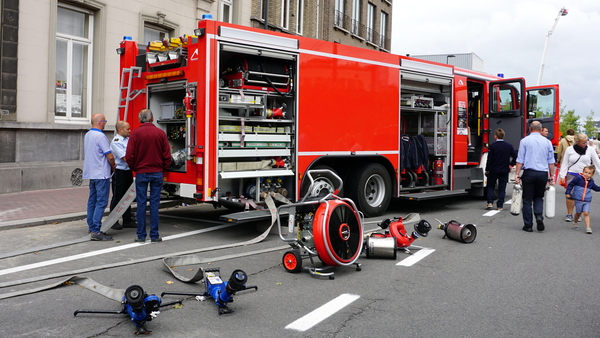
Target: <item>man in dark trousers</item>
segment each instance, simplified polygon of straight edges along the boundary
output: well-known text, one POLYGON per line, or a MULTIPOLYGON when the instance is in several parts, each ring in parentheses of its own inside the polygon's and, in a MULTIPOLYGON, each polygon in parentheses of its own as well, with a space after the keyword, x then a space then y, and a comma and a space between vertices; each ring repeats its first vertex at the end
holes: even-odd
POLYGON ((533 223, 532 206, 536 221, 538 231, 542 231, 546 228, 543 222, 543 211, 544 203, 543 199, 547 182, 554 186, 554 179, 555 161, 552 146, 548 139, 541 135, 542 126, 539 121, 533 121, 530 125, 530 135, 524 138, 520 142, 516 163, 515 178, 515 184, 522 184, 523 192, 523 200, 522 211, 524 224, 523 230, 527 232, 532 232, 533 223), (520 178, 521 169, 523 169, 523 174, 520 178))
MULTIPOLYGON (((110 205, 110 211, 113 211, 122 198, 127 192, 133 182, 133 175, 125 159, 125 155, 130 133, 130 126, 128 122, 124 121, 118 121, 115 126, 117 132, 114 136, 110 146, 115 157, 116 167, 111 184, 113 194, 110 205)), ((131 207, 128 207, 122 217, 123 221, 120 225, 118 221, 111 229, 119 230, 123 228, 133 228, 137 227, 135 220, 132 219, 131 207)))
POLYGON ((496 141, 490 145, 485 170, 485 174, 487 177, 487 209, 489 210, 493 208, 493 204, 495 192, 496 182, 498 182, 498 195, 497 206, 498 210, 502 210, 505 197, 505 192, 510 170, 510 166, 515 166, 517 155, 513 147, 509 142, 505 142, 504 139, 505 134, 504 130, 499 128, 500 129, 495 130, 494 137, 496 141))
POLYGON ((134 242, 145 242, 147 233, 146 230, 146 209, 148 186, 150 186, 150 234, 151 242, 159 242, 163 240, 159 235, 159 216, 158 212, 160 199, 160 195, 163 183, 163 173, 167 171, 171 164, 171 155, 170 146, 167 138, 165 132, 158 128, 153 124, 154 118, 151 110, 147 109, 142 109, 138 115, 139 121, 142 124, 131 133, 126 150, 126 160, 128 165, 136 174, 136 181, 135 179, 137 210, 136 214, 137 222, 137 237, 134 242))

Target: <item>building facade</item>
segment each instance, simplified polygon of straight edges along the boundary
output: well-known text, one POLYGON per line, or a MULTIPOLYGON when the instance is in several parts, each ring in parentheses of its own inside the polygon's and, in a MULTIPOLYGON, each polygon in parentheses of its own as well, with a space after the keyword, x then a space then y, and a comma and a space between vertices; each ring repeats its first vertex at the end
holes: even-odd
POLYGON ((67 187, 81 183, 81 171, 83 159, 83 135, 90 129, 90 116, 95 113, 103 113, 109 121, 105 131, 110 139, 116 122, 119 96, 119 58, 116 51, 125 34, 141 44, 192 33, 203 14, 212 14, 214 19, 249 26, 251 2, 239 0, 156 0, 133 1, 109 0, 3 0, 0 4, 2 22, 0 26, 2 41, 0 45, 2 55, 0 92, 0 193, 67 187))
POLYGON ((419 55, 410 55, 410 57, 441 63, 452 65, 458 67, 477 71, 484 72, 484 61, 478 56, 474 53, 456 53, 454 54, 441 54, 419 55))
POLYGON ((2 41, 0 45, 0 98, 0 193, 4 193, 66 187, 82 184, 81 171, 83 160, 83 136, 90 129, 90 117, 96 113, 103 113, 109 121, 105 130, 109 139, 114 132, 119 96, 119 57, 116 51, 124 36, 130 36, 141 44, 191 34, 204 14, 210 14, 217 20, 278 31, 387 52, 390 51, 392 0, 144 0, 134 1, 112 0, 1 0, 0 5, 0 37, 2 41))
POLYGON ((324 40, 354 46, 389 52, 391 47, 392 0, 252 0, 251 26, 324 40))

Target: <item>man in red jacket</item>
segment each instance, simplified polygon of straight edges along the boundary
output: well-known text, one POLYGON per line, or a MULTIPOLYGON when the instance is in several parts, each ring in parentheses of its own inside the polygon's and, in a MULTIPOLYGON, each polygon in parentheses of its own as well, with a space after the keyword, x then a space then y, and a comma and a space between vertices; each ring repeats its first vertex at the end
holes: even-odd
POLYGON ((159 216, 158 212, 161 192, 163 181, 163 172, 167 171, 171 164, 171 155, 170 146, 167 138, 165 132, 158 128, 153 124, 154 118, 151 110, 147 109, 142 109, 138 116, 141 126, 134 130, 130 136, 126 151, 126 160, 131 170, 135 171, 136 175, 136 193, 137 211, 136 215, 137 221, 137 237, 134 242, 145 242, 147 233, 146 230, 146 209, 148 186, 150 186, 150 234, 151 242, 158 242, 162 241, 158 231, 159 216))

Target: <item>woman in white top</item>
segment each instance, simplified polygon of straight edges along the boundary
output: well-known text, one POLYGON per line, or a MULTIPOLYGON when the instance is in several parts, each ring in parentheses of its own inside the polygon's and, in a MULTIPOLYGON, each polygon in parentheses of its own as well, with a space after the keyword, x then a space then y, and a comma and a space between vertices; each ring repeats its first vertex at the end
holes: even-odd
MULTIPOLYGON (((575 143, 567 148, 563 156, 559 175, 560 179, 566 178, 566 185, 572 180, 574 176, 582 172, 584 167, 593 163, 598 168, 600 168, 600 158, 594 149, 588 145, 588 138, 586 134, 580 133, 574 136, 574 141, 575 143)), ((574 220, 572 214, 574 207, 574 200, 570 199, 566 199, 567 213, 565 221, 570 222, 574 220)))

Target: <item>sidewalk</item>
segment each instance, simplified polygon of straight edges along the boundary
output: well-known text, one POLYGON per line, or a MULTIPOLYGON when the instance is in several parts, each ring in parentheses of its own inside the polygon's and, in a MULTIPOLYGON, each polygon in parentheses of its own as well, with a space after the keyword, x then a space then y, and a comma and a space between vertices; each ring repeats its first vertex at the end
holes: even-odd
POLYGON ((0 194, 0 230, 15 228, 47 224, 61 221, 80 220, 86 218, 87 202, 89 191, 88 186, 32 191, 4 194, 0 194))

